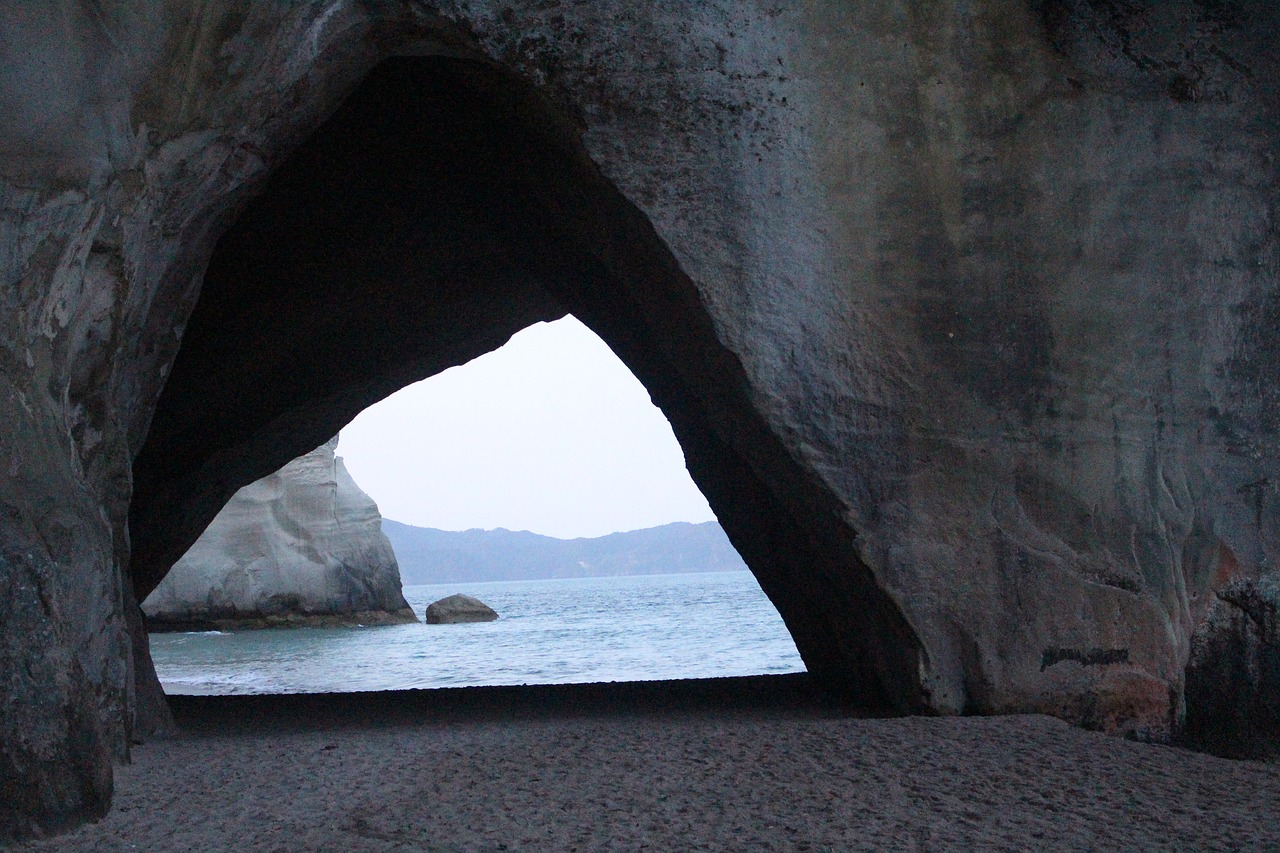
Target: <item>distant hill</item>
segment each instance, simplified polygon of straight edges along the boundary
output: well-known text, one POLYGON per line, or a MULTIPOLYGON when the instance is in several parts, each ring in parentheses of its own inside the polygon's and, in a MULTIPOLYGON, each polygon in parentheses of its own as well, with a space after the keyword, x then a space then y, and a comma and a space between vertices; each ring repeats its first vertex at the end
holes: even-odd
POLYGON ((397 556, 404 585, 440 583, 632 575, 741 570, 747 568, 716 521, 696 524, 682 522, 599 537, 564 540, 523 531, 473 529, 459 532, 416 527, 385 519, 381 525, 397 556))

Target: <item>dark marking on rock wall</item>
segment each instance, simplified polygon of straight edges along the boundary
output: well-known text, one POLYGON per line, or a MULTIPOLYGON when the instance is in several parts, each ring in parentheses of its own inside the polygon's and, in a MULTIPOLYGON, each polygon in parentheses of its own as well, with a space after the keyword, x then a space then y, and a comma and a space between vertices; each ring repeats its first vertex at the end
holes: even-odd
POLYGON ((1066 661, 1076 662, 1082 666, 1096 666, 1129 663, 1129 649, 1105 649, 1097 648, 1086 650, 1058 648, 1044 649, 1040 668, 1041 672, 1059 663, 1066 661))
POLYGON ((1276 486, 1267 476, 1238 487, 1237 493, 1246 496, 1252 504, 1254 515, 1255 525, 1261 528, 1263 521, 1267 497, 1277 492, 1276 486))

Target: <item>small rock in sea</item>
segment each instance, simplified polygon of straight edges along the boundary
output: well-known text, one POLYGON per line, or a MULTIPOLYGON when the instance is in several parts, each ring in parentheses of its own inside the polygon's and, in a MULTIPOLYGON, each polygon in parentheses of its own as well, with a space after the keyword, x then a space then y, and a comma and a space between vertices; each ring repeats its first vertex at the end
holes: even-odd
POLYGON ((498 613, 476 598, 463 594, 455 594, 431 603, 426 609, 425 620, 426 624, 447 624, 495 621, 498 617, 498 613))

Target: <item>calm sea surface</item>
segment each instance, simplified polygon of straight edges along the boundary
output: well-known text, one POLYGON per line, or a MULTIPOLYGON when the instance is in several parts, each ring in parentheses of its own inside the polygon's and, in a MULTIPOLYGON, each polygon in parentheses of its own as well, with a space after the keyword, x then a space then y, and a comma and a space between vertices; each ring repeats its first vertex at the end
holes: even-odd
POLYGON ((404 587, 405 597, 421 619, 427 603, 459 591, 484 600, 501 614, 496 622, 455 625, 414 624, 384 627, 155 634, 151 638, 152 656, 165 691, 180 694, 225 694, 325 692, 488 685, 648 680, 797 672, 805 669, 782 620, 748 571, 719 573, 417 586, 404 587))

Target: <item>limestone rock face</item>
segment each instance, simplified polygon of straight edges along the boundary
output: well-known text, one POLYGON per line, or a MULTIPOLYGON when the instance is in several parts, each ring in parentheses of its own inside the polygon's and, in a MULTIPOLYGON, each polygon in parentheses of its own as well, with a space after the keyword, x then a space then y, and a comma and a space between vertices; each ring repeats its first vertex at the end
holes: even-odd
POLYGON ((1187 690, 1194 649, 1259 650, 1219 593, 1272 578, 1280 557, 1280 247, 1275 226, 1280 190, 1280 6, 1269 0, 862 2, 471 0, 49 2, 0 5, 0 804, 0 835, 59 828, 101 813, 109 801, 111 766, 147 728, 157 689, 135 601, 149 594, 235 492, 324 441, 364 407, 405 385, 491 350, 527 324, 573 312, 614 348, 669 417, 691 470, 731 539, 785 619, 813 677, 834 690, 908 710, 950 713, 1047 712, 1086 726, 1158 739, 1174 737, 1206 694, 1187 690), (1243 641, 1211 641, 1206 619, 1243 641))
POLYGON ((381 530, 381 517, 374 501, 357 486, 340 458, 335 456, 336 438, 284 466, 280 470, 240 489, 142 605, 150 629, 192 629, 305 625, 388 624, 417 621, 402 594, 397 563, 389 541, 381 530))
POLYGON ((430 603, 426 609, 425 620, 428 624, 451 624, 494 621, 499 618, 499 614, 479 599, 463 594, 455 594, 430 603))

